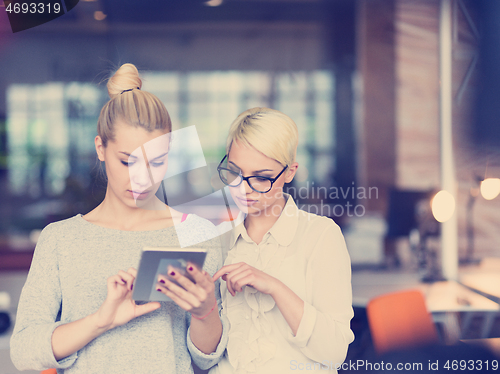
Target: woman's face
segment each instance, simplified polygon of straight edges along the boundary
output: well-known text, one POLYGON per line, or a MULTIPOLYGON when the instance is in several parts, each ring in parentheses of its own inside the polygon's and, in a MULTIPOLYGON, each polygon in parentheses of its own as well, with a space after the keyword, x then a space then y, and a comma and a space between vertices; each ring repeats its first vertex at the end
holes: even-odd
MULTIPOLYGON (((253 215, 271 215, 280 216, 283 199, 282 191, 284 184, 290 182, 293 178, 299 163, 293 163, 285 171, 274 183, 270 191, 266 193, 261 193, 254 191, 245 180, 238 187, 230 187, 231 194, 239 209, 246 213, 253 215)), ((228 167, 236 172, 240 171, 244 177, 255 176, 263 176, 271 178, 275 178, 283 169, 284 165, 273 159, 266 156, 251 146, 246 146, 234 140, 228 155, 228 167)))
POLYGON ((130 207, 146 207, 151 201, 156 200, 155 194, 167 170, 170 133, 162 130, 156 130, 149 132, 139 127, 133 127, 120 121, 115 124, 115 141, 108 141, 107 147, 103 146, 100 137, 96 136, 96 149, 100 160, 105 162, 108 184, 108 194, 130 207))

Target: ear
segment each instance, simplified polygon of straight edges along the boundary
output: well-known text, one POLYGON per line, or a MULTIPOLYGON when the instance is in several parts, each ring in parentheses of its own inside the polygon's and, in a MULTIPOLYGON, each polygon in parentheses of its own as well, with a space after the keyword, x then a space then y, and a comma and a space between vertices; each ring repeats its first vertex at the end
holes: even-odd
POLYGON ((104 148, 105 148, 102 142, 102 140, 100 136, 96 136, 95 139, 95 145, 96 151, 98 158, 100 161, 104 161, 104 148))
POLYGON ((285 173, 285 183, 290 183, 293 179, 296 173, 299 166, 300 165, 296 162, 295 162, 290 165, 285 173))

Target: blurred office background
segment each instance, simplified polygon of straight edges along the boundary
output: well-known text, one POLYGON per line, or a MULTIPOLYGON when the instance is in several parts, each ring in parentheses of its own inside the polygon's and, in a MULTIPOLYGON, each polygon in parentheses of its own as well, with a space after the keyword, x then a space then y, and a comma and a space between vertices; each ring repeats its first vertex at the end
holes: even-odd
MULTIPOLYGON (((96 159, 93 143, 99 111, 107 99, 106 80, 121 63, 133 62, 143 74, 144 88, 163 100, 172 117, 174 129, 195 125, 207 162, 215 164, 223 157, 228 126, 238 114, 249 107, 264 106, 278 109, 293 117, 299 128, 298 173, 291 190, 301 206, 330 216, 342 226, 355 269, 400 269, 411 272, 440 266, 440 228, 430 212, 430 198, 440 189, 439 64, 439 0, 212 0, 208 2, 197 0, 83 0, 67 14, 42 26, 12 34, 5 11, 0 7, 0 221, 0 292, 10 291, 9 310, 13 313, 40 229, 51 222, 90 211, 102 200, 105 183, 96 159)), ((458 255, 465 266, 487 257, 500 257, 499 239, 500 199, 486 200, 478 193, 481 180, 500 176, 498 116, 490 110, 497 90, 490 82, 500 82, 491 63, 497 57, 487 43, 496 40, 498 32, 490 18, 499 14, 494 5, 468 0, 452 0, 452 53, 453 141, 457 183, 458 255)), ((202 197, 211 192, 197 185, 196 169, 172 181, 169 189, 202 197)))

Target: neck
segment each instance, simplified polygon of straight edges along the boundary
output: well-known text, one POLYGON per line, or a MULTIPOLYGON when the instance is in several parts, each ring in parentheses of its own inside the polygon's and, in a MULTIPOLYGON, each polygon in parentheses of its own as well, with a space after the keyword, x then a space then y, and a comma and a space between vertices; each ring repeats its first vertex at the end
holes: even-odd
POLYGON ((119 226, 124 228, 132 226, 132 227, 147 220, 156 218, 160 216, 167 218, 171 216, 170 209, 155 196, 147 202, 142 207, 131 207, 124 204, 119 200, 113 197, 113 194, 107 191, 104 199, 96 209, 100 219, 104 221, 113 221, 116 226, 119 226))
POLYGON ((283 210, 286 203, 285 197, 282 195, 274 204, 266 208, 263 212, 261 211, 255 214, 248 214, 245 220, 245 226, 248 232, 252 231, 258 233, 262 233, 262 236, 274 225, 279 218, 283 210))

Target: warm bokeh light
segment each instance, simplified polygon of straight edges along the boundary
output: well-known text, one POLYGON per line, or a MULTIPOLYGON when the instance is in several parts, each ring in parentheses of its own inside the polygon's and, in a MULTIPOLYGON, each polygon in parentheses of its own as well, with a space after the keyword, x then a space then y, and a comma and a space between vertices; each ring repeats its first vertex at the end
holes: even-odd
POLYGON ((35 244, 38 242, 39 237, 41 233, 41 230, 39 229, 35 229, 31 231, 29 235, 29 238, 32 243, 35 244))
POLYGON ((95 12, 94 13, 94 19, 100 21, 104 20, 104 19, 108 16, 105 14, 101 11, 97 11, 95 12))
POLYGON ((210 0, 206 2, 205 1, 205 5, 214 7, 219 6, 223 3, 223 0, 210 0))
POLYGON ((432 200, 431 205, 433 215, 436 220, 440 222, 445 222, 450 219, 454 212, 455 208, 455 200, 451 193, 445 190, 441 190, 436 194, 432 200))
POLYGON ((9 293, 7 292, 0 292, 0 310, 7 310, 10 308, 11 304, 11 298, 9 293))
POLYGON ((498 196, 500 193, 500 179, 498 178, 487 178, 481 182, 480 189, 482 197, 487 200, 491 200, 498 196))

